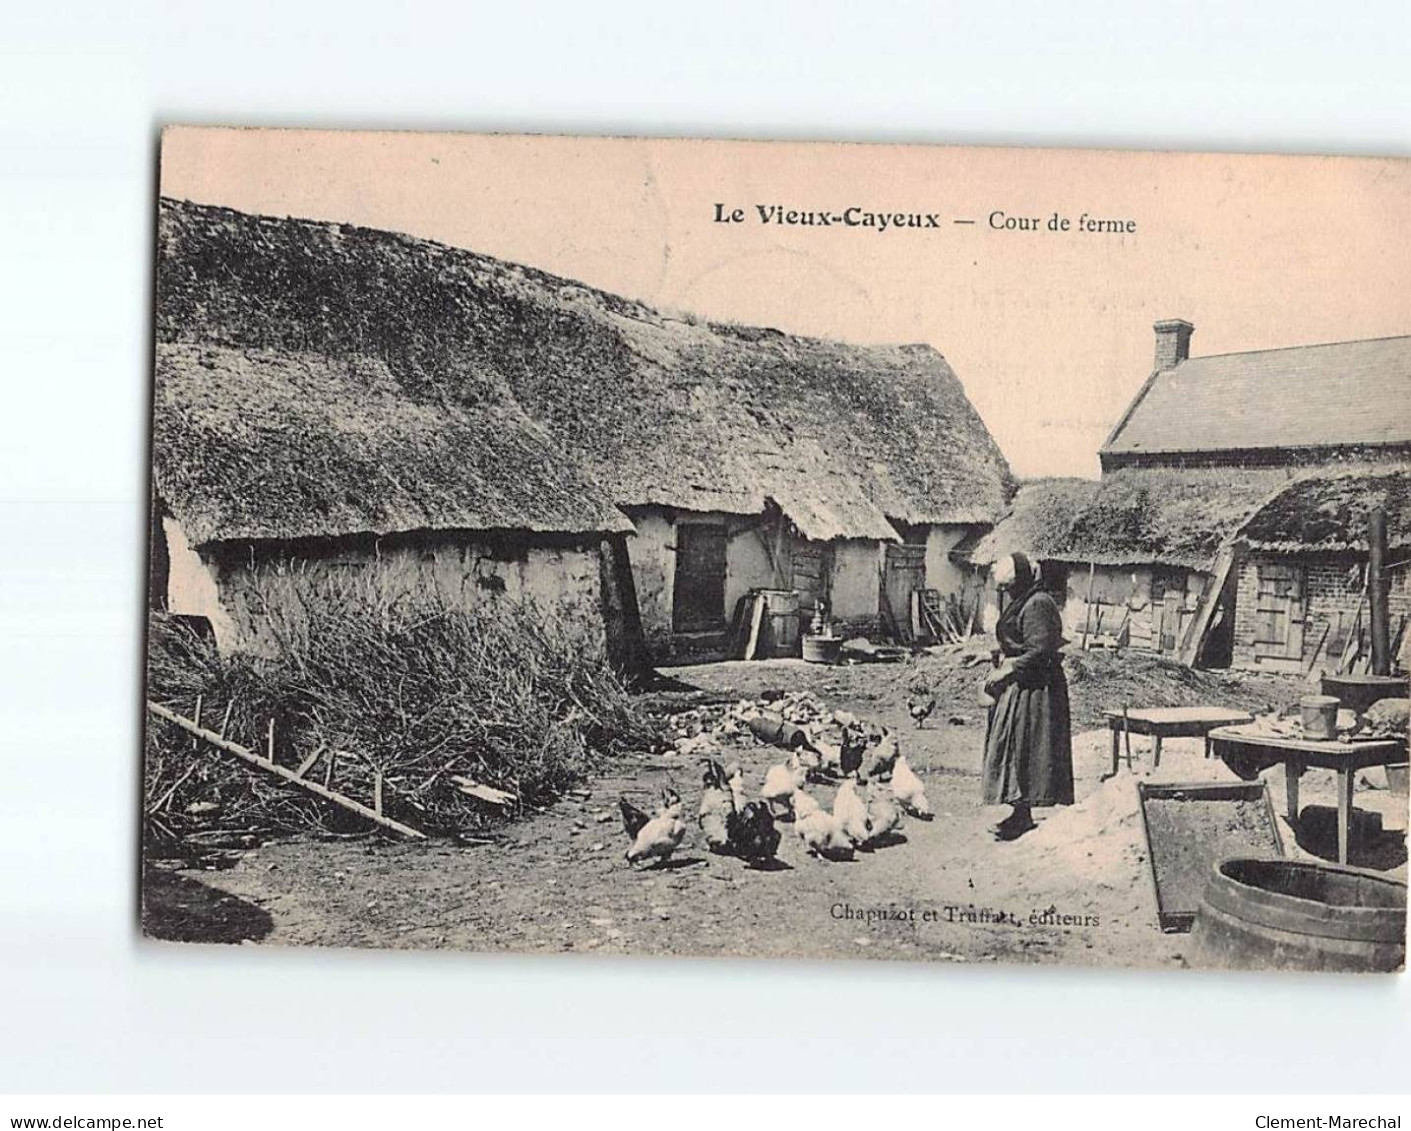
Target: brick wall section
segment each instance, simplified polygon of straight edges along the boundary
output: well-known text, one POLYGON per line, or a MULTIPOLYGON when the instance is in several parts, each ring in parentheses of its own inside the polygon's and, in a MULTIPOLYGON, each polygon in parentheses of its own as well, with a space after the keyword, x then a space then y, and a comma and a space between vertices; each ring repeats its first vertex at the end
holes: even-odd
MULTIPOLYGON (((1300 666, 1309 662, 1328 628, 1316 668, 1335 668, 1357 621, 1358 606, 1362 604, 1362 631, 1367 632, 1367 608, 1363 598, 1362 571, 1366 557, 1350 555, 1333 558, 1292 558, 1252 557, 1241 562, 1236 599, 1234 667, 1279 667, 1278 661, 1257 661, 1253 651, 1257 632, 1258 572, 1260 564, 1302 567, 1304 615, 1303 648, 1300 666)), ((1393 643, 1402 616, 1411 620, 1411 568, 1402 567, 1391 572, 1389 606, 1393 643)))

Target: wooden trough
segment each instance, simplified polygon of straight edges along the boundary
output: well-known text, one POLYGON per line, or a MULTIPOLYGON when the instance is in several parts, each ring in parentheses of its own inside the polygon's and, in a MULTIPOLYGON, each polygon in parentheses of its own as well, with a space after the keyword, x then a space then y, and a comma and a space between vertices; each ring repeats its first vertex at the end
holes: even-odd
POLYGON ((1267 786, 1265 782, 1235 783, 1137 783, 1160 928, 1168 933, 1190 931, 1210 875, 1220 861, 1233 857, 1283 857, 1284 850, 1267 786))

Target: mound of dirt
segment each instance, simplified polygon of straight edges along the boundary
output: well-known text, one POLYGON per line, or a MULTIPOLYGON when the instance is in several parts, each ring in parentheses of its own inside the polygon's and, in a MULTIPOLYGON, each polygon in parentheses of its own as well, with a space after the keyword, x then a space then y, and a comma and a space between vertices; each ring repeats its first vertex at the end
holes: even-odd
POLYGON ((1111 779, 1074 806, 1060 808, 1043 818, 1038 829, 1006 846, 1003 868, 1016 893, 1026 897, 1032 907, 1054 906, 1063 913, 1091 916, 1097 920, 1096 932, 1158 931, 1156 902, 1150 879, 1135 779, 1125 774, 1111 779))
MULTIPOLYGON (((1305 688, 1295 676, 1222 670, 1195 670, 1153 653, 1130 649, 1122 652, 1069 650, 1064 657, 1075 729, 1103 725, 1103 711, 1127 705, 1145 707, 1201 705, 1218 705, 1260 714, 1296 703, 1305 688)), ((922 656, 899 682, 895 694, 902 698, 910 689, 923 687, 939 696, 945 704, 972 706, 989 665, 987 659, 977 664, 974 645, 968 648, 922 656)))

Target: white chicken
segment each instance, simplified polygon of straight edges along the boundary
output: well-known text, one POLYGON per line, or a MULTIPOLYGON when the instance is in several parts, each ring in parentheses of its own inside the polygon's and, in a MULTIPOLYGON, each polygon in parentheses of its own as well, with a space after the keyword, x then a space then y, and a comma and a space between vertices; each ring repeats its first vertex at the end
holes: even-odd
POLYGON ((796 792, 800 790, 805 783, 806 771, 795 751, 786 762, 770 766, 766 772, 760 795, 773 812, 776 805, 783 806, 787 811, 796 792))
POLYGON ((874 845, 884 841, 901 826, 902 818, 901 809, 889 786, 878 781, 873 781, 867 786, 866 797, 867 816, 871 824, 871 835, 869 843, 874 845))
POLYGON ((888 777, 892 773, 901 754, 899 741, 895 734, 884 727, 880 727, 868 737, 869 744, 866 750, 859 773, 863 780, 888 777))
POLYGON ((872 827, 868 817, 867 806, 857 794, 852 780, 845 780, 837 791, 833 807, 833 815, 842 833, 854 847, 866 843, 872 838, 872 827))
POLYGON ((912 769, 904 755, 899 755, 894 766, 890 782, 893 795, 904 811, 913 815, 928 818, 932 815, 932 810, 926 797, 923 784, 912 769))
POLYGON ((729 846, 731 826, 734 822, 738 809, 724 769, 715 760, 708 760, 702 779, 703 787, 699 810, 698 823, 704 835, 708 849, 717 853, 724 852, 729 846))
POLYGON ((727 769, 727 780, 734 804, 737 811, 743 810, 747 802, 743 771, 738 764, 732 763, 727 769))
POLYGON ((821 858, 836 859, 851 855, 852 845, 834 814, 822 808, 816 800, 801 791, 796 791, 792 799, 792 805, 795 816, 795 830, 809 853, 821 858))
POLYGON ((682 802, 675 790, 665 789, 663 793, 663 802, 656 815, 633 829, 642 813, 624 799, 620 801, 626 830, 634 840, 625 855, 631 865, 643 860, 655 859, 662 863, 666 862, 680 844, 686 832, 686 825, 682 817, 682 802))

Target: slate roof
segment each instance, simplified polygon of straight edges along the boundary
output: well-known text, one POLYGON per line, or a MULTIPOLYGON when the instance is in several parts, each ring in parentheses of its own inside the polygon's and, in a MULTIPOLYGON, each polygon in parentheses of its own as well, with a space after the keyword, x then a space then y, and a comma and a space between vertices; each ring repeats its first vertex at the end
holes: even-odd
POLYGON ((1411 335, 1192 358, 1152 375, 1102 449, 1104 455, 1207 452, 1334 446, 1377 446, 1411 443, 1411 335))

